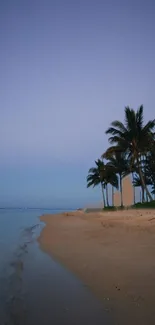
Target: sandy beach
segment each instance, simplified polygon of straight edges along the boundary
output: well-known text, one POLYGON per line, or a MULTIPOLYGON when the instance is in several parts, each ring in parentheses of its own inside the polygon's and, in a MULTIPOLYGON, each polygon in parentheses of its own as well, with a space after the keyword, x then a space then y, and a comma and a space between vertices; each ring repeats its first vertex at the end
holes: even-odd
POLYGON ((155 325, 155 310, 154 306, 155 298, 155 210, 126 210, 124 211, 89 213, 85 213, 81 211, 65 213, 57 215, 45 215, 40 218, 46 225, 38 239, 41 249, 48 253, 81 279, 84 284, 103 302, 103 308, 112 316, 114 324, 127 325, 131 324, 140 325, 155 325))

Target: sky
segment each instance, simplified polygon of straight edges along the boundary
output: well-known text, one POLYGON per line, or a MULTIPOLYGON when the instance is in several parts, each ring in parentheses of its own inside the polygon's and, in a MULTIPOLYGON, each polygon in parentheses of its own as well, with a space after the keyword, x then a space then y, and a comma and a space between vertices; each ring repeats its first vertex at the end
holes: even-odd
POLYGON ((113 120, 118 119, 123 121, 124 107, 129 106, 136 109, 143 103, 146 120, 154 118, 155 112, 155 59, 155 0, 77 0, 29 0, 25 1, 17 0, 0 0, 0 7, 0 123, 0 206, 78 207, 102 200, 100 189, 86 189, 86 178, 88 169, 94 165, 94 161, 105 151, 108 145, 108 139, 104 132, 113 120))

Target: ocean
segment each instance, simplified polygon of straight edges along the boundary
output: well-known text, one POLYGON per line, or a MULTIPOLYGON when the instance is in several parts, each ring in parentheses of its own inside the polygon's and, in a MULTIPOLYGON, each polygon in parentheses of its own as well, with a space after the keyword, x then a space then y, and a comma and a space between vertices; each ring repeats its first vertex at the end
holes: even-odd
POLYGON ((40 249, 37 240, 36 240, 44 226, 44 224, 38 218, 45 213, 58 213, 63 210, 25 209, 0 209, 0 325, 43 325, 60 325, 81 325, 87 323, 91 325, 110 324, 106 314, 103 309, 103 306, 80 281, 71 273, 40 249))

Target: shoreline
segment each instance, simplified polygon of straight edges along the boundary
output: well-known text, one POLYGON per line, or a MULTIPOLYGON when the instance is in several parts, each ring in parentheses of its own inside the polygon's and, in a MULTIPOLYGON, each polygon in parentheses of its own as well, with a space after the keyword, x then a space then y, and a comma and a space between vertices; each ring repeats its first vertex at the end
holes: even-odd
POLYGON ((155 324, 154 304, 155 296, 155 211, 151 210, 126 210, 124 211, 85 213, 82 211, 75 211, 52 215, 45 215, 40 217, 40 220, 44 222, 45 226, 42 231, 38 240, 41 249, 47 253, 77 276, 102 302, 106 310, 112 315, 115 320, 116 324, 137 324, 135 325, 155 324))

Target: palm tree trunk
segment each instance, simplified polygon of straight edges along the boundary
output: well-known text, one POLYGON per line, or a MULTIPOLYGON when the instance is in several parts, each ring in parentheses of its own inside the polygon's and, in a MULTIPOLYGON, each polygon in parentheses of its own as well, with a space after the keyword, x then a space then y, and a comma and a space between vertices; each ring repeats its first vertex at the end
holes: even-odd
POLYGON ((120 175, 120 188, 121 202, 121 207, 123 207, 123 196, 122 183, 122 176, 120 173, 119 177, 120 175))
POLYGON ((112 185, 112 206, 114 206, 114 187, 112 185))
MULTIPOLYGON (((136 202, 135 195, 135 186, 133 184, 133 190, 134 194, 133 192, 134 196, 134 206, 136 202)), ((132 182, 134 182, 134 173, 132 171, 132 182)))
POLYGON ((104 207, 106 207, 106 203, 105 199, 104 188, 103 184, 101 183, 102 194, 104 207))
POLYGON ((135 186, 133 186, 133 190, 134 194, 133 192, 134 196, 133 194, 134 198, 134 206, 136 204, 135 191, 135 186))
POLYGON ((146 186, 142 171, 139 163, 139 159, 137 157, 137 162, 139 174, 139 176, 141 180, 141 183, 144 191, 145 189, 146 193, 148 196, 151 202, 153 199, 149 191, 148 190, 147 186, 146 186))
POLYGON ((109 207, 108 193, 108 187, 106 183, 105 187, 106 185, 105 189, 106 187, 106 196, 107 206, 109 207))
POLYGON ((144 186, 141 187, 142 191, 142 203, 146 202, 145 201, 145 191, 143 187, 144 186))

